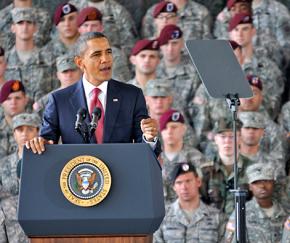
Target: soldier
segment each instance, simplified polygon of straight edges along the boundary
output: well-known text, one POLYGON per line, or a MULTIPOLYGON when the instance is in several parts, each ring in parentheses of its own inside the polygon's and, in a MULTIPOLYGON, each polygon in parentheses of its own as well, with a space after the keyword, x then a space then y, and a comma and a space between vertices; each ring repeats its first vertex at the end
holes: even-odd
MULTIPOLYGON (((173 100, 172 91, 171 87, 169 86, 168 82, 164 81, 164 79, 154 79, 148 81, 143 92, 145 97, 148 110, 150 117, 154 119, 158 122, 159 122, 161 116, 172 107, 173 100)), ((184 137, 184 143, 188 145, 189 146, 195 147, 196 146, 198 142, 195 134, 193 130, 189 124, 187 120, 186 122, 187 126, 186 133, 184 137)))
MULTIPOLYGON (((274 169, 269 165, 267 166, 263 163, 257 163, 248 167, 246 172, 248 179, 250 191, 253 193, 253 199, 246 203, 246 220, 247 242, 263 243, 280 242, 282 237, 283 224, 287 218, 287 214, 280 204, 273 198, 274 186, 274 169)), ((234 225, 234 214, 233 212, 226 227, 225 242, 235 242, 234 235, 235 228, 234 225)))
MULTIPOLYGON (((73 84, 79 80, 80 80, 82 74, 80 69, 78 68, 74 62, 74 58, 72 56, 68 55, 62 55, 64 56, 59 56, 56 60, 57 74, 56 74, 58 79, 60 83, 60 87, 57 89, 62 89, 67 87, 73 84)), ((33 108, 34 112, 38 112, 41 116, 44 110, 49 98, 50 93, 49 93, 38 100, 33 104, 33 108)))
POLYGON ((279 115, 278 120, 279 123, 282 128, 286 133, 289 142, 290 134, 290 101, 287 101, 282 107, 281 111, 279 115))
POLYGON ((165 217, 159 229, 154 234, 153 243, 166 242, 185 242, 189 243, 198 242, 206 242, 219 243, 222 237, 224 230, 224 216, 216 209, 206 205, 200 199, 199 191, 202 182, 192 161, 189 161, 181 163, 177 163, 174 168, 171 174, 171 179, 174 190, 176 192, 178 199, 168 206, 165 217))
POLYGON ((22 81, 26 89, 27 94, 31 100, 36 100, 52 90, 53 86, 52 82, 54 73, 54 68, 52 65, 52 61, 47 53, 42 52, 35 46, 33 38, 37 28, 36 25, 36 20, 33 11, 28 8, 13 8, 12 13, 13 23, 11 28, 15 35, 15 45, 7 54, 7 68, 5 74, 6 79, 17 79, 22 81))
POLYGON ((252 42, 256 31, 253 26, 252 17, 246 14, 237 14, 230 20, 228 29, 230 34, 230 39, 235 41, 242 46, 242 52, 244 57, 244 61, 241 65, 246 74, 254 74, 258 76, 263 80, 263 84, 265 97, 265 106, 268 110, 272 118, 275 119, 279 111, 281 102, 281 96, 284 90, 285 84, 285 78, 283 74, 276 64, 267 57, 267 56, 259 54, 254 47, 252 42))
MULTIPOLYGON (((221 118, 215 123, 214 132, 215 132, 214 139, 217 150, 217 154, 208 157, 209 162, 201 165, 201 167, 203 174, 203 195, 206 202, 225 212, 228 217, 234 211, 234 195, 230 190, 234 189, 234 155, 234 135, 232 129, 232 124, 229 119, 221 118)), ((247 167, 253 163, 252 161, 240 154, 239 149, 237 152, 238 180, 238 186, 242 189, 248 189, 248 184, 245 172, 247 167)), ((239 147, 240 141, 240 124, 237 120, 237 144, 239 147)))
POLYGON ((145 87, 147 82, 152 79, 156 79, 156 70, 160 60, 159 45, 157 40, 153 40, 143 39, 138 41, 137 41, 131 52, 130 60, 131 62, 135 67, 135 77, 127 82, 131 84, 132 84, 144 90, 145 87))
POLYGON ((37 21, 37 27, 38 25, 37 31, 34 36, 34 41, 37 47, 41 47, 45 45, 49 41, 51 28, 52 28, 51 18, 49 14, 46 10, 33 6, 33 0, 13 0, 13 2, 4 8, 0 11, 0 17, 1 21, 0 26, 0 39, 3 38, 5 43, 3 43, 6 50, 10 50, 15 43, 15 37, 11 31, 10 27, 13 22, 12 15, 11 11, 15 8, 31 8, 33 11, 37 21))
POLYGON ((281 243, 286 243, 290 242, 290 216, 289 216, 284 225, 284 227, 282 241, 281 243))
MULTIPOLYGON (((161 137, 163 142, 163 150, 160 156, 162 164, 162 173, 164 189, 164 196, 166 204, 171 203, 176 199, 176 195, 174 191, 170 182, 169 175, 173 167, 178 163, 186 161, 190 161, 194 162, 195 167, 200 169, 200 165, 205 159, 201 152, 194 148, 184 143, 184 138, 186 131, 187 127, 183 116, 178 110, 170 109, 161 116, 159 121, 161 137)), ((200 173, 199 174, 201 177, 201 171, 199 169, 200 173)))
POLYGON ((5 216, 3 212, 2 208, 0 208, 0 243, 7 243, 8 241, 6 236, 5 225, 5 216))
POLYGON ((74 5, 67 3, 62 4, 58 5, 55 11, 53 20, 57 30, 57 34, 53 38, 44 48, 44 52, 51 53, 52 58, 56 58, 61 55, 67 54, 69 51, 73 51, 74 46, 79 36, 77 24, 78 9, 74 5))
POLYGON ((134 45, 137 40, 138 36, 134 22, 130 14, 125 7, 120 4, 114 0, 98 0, 100 1, 92 0, 72 0, 69 2, 75 5, 78 9, 82 9, 89 6, 94 7, 100 10, 103 15, 102 21, 104 28, 104 33, 109 39, 111 45, 122 49, 126 55, 126 56, 130 56, 130 51, 134 45))
POLYGON ((21 113, 23 114, 16 115, 12 120, 12 125, 14 132, 14 137, 17 144, 18 150, 9 156, 5 157, 0 160, 0 205, 2 209, 5 216, 5 229, 8 240, 8 242, 19 242, 23 243, 25 242, 30 242, 20 226, 17 219, 17 209, 19 190, 19 178, 20 174, 19 170, 24 146, 26 141, 38 135, 39 126, 41 122, 39 117, 35 114, 21 113))
POLYGON ((4 49, 0 46, 0 88, 1 88, 3 84, 4 84, 6 79, 5 78, 5 71, 7 67, 7 61, 6 63, 5 53, 4 49))
POLYGON ((0 93, 0 102, 4 112, 4 119, 1 120, 0 125, 0 157, 8 155, 12 153, 16 150, 16 145, 13 137, 12 124, 12 118, 16 115, 24 112, 26 106, 28 102, 28 98, 25 93, 25 89, 23 85, 20 81, 16 80, 10 80, 5 83, 2 87, 0 93))
POLYGON ((161 78, 165 78, 169 81, 174 93, 174 102, 173 106, 177 108, 180 107, 182 110, 187 111, 189 105, 192 101, 196 90, 199 84, 201 83, 196 71, 193 66, 191 62, 187 56, 182 55, 182 49, 184 45, 183 33, 179 27, 174 25, 167 25, 161 32, 158 39, 163 57, 160 64, 157 69, 157 77, 161 78))
MULTIPOLYGON (((89 7, 82 9, 79 13, 77 20, 78 28, 78 30, 81 35, 88 32, 103 32, 104 28, 102 22, 102 13, 96 8, 92 7, 89 7)), ((112 46, 113 58, 114 63, 113 68, 113 72, 112 77, 113 79, 121 81, 126 82, 131 78, 131 75, 128 62, 127 60, 127 56, 125 54, 120 48, 112 46)))
MULTIPOLYGON (((178 25, 184 33, 184 40, 193 39, 207 39, 211 38, 211 24, 212 20, 209 12, 207 8, 200 4, 194 1, 190 0, 171 0, 170 2, 174 3, 177 7, 178 11, 178 25)), ((155 8, 158 3, 148 9, 145 16, 143 20, 142 35, 145 38, 153 37, 156 32, 154 29, 153 13, 155 8)))

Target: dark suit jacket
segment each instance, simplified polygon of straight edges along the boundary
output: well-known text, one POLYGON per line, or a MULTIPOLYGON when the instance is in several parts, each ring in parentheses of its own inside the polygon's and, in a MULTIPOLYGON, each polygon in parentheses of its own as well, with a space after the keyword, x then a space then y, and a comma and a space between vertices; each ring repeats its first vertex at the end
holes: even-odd
MULTIPOLYGON (((113 80, 109 80, 108 84, 105 114, 103 142, 106 143, 123 143, 142 142, 142 132, 140 126, 140 121, 144 118, 148 118, 148 114, 142 90, 134 86, 113 80)), ((78 144, 83 143, 82 136, 75 131, 74 126, 77 113, 80 107, 88 110, 82 80, 80 80, 75 84, 64 89, 53 92, 45 109, 43 116, 43 123, 41 128, 40 135, 46 139, 53 140, 56 144, 59 140, 60 136, 64 144, 78 144)), ((160 144, 158 141, 155 151, 157 155, 160 153, 160 144)), ((90 123, 90 116, 87 115, 85 122, 90 123)), ((93 138, 91 142, 94 143, 97 141, 93 138)))

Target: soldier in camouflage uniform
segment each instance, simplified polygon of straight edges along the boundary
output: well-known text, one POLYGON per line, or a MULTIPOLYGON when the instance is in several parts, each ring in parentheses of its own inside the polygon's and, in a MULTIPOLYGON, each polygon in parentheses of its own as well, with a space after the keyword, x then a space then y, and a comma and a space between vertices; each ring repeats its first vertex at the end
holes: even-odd
POLYGON ((6 236, 5 225, 5 216, 1 207, 0 208, 0 243, 7 243, 8 241, 6 236))
POLYGON ((152 79, 156 79, 156 70, 160 60, 159 45, 157 41, 158 40, 153 40, 144 39, 137 41, 131 52, 130 60, 131 62, 135 67, 135 77, 127 82, 130 84, 132 84, 142 89, 142 91, 145 87, 147 82, 152 79))
POLYGON ((35 45, 33 40, 33 36, 36 30, 36 20, 33 11, 28 8, 14 8, 12 11, 13 22, 12 31, 15 32, 16 40, 15 46, 7 53, 7 68, 5 74, 6 79, 17 79, 22 81, 26 89, 26 93, 32 101, 41 98, 45 94, 52 90, 53 83, 52 82, 54 74, 54 69, 50 55, 39 50, 35 45))
POLYGON ((178 197, 176 201, 169 205, 166 211, 165 217, 159 229, 153 234, 153 243, 172 242, 185 242, 189 243, 200 242, 216 243, 220 242, 224 232, 224 215, 222 214, 216 209, 206 205, 200 199, 199 191, 202 181, 198 174, 196 169, 192 163, 192 161, 188 161, 176 164, 171 174, 171 180, 175 191, 178 197))
POLYGON ((0 93, 0 102, 4 112, 4 117, 0 123, 0 157, 8 155, 12 153, 16 150, 16 146, 15 141, 13 137, 12 125, 11 125, 13 117, 18 114, 23 113, 28 102, 28 98, 25 93, 24 85, 20 81, 14 80, 10 80, 5 83, 2 87, 0 93))
MULTIPOLYGON (((154 79, 148 81, 143 92, 146 100, 146 103, 150 117, 154 119, 158 122, 161 116, 172 107, 173 101, 172 90, 168 83, 162 79, 154 79)), ((198 143, 196 136, 193 129, 189 124, 187 120, 186 121, 187 128, 186 133, 184 137, 184 144, 186 144, 195 148, 198 143)), ((179 110, 183 112, 180 108, 179 110)), ((184 116, 185 119, 187 118, 184 116)))
POLYGON ((78 40, 79 35, 77 23, 78 9, 74 5, 67 3, 62 4, 58 5, 55 11, 54 16, 54 23, 56 27, 57 33, 52 39, 43 49, 45 52, 50 54, 53 59, 57 58, 58 56, 66 54, 69 52, 73 53, 73 50, 77 40, 78 40))
POLYGON ((186 127, 183 115, 177 110, 170 109, 161 116, 159 121, 161 137, 163 142, 163 150, 160 157, 162 164, 162 172, 165 204, 172 203, 176 199, 176 195, 172 187, 170 180, 170 174, 176 164, 186 161, 192 161, 195 167, 200 171, 199 175, 201 176, 200 165, 205 159, 201 152, 194 148, 189 146, 183 142, 183 140, 187 127, 186 127))
POLYGON ((102 20, 104 28, 104 33, 110 41, 111 46, 114 46, 123 50, 127 57, 128 55, 129 57, 131 48, 132 48, 137 40, 138 36, 134 22, 130 14, 127 9, 117 2, 113 0, 103 0, 99 1, 89 0, 71 0, 70 3, 74 4, 78 9, 82 9, 89 6, 94 7, 99 9, 103 15, 103 19, 102 20))
MULTIPOLYGON (((232 124, 230 120, 221 118, 216 123, 214 129, 215 134, 214 138, 215 144, 217 147, 217 154, 212 158, 208 158, 209 162, 202 164, 201 167, 203 174, 203 182, 202 195, 205 201, 226 213, 227 217, 234 211, 234 195, 230 190, 234 189, 234 173, 233 169, 234 163, 234 135, 232 129, 232 124)), ((237 163, 238 169, 238 186, 242 189, 248 189, 248 184, 245 172, 247 167, 253 163, 252 161, 242 155, 238 152, 238 159, 237 163)), ((239 139, 240 133, 239 128, 241 123, 237 122, 237 142, 239 147, 240 140, 239 139)))
POLYGON ((290 216, 289 216, 284 225, 283 235, 281 243, 286 243, 290 242, 290 216))
MULTIPOLYGON (((283 225, 287 217, 287 214, 280 204, 273 198, 274 184, 274 171, 271 166, 267 166, 263 163, 257 163, 247 168, 246 172, 248 179, 250 189, 254 196, 252 200, 246 203, 246 235, 248 243, 267 243, 280 242, 282 237, 283 225)), ((225 241, 226 243, 235 242, 234 235, 235 228, 234 225, 234 214, 233 212, 226 227, 225 241)))
POLYGON ((1 18, 0 27, 0 44, 3 39, 3 45, 6 50, 10 50, 15 43, 15 36, 11 31, 10 27, 13 22, 11 11, 15 8, 32 8, 37 20, 37 31, 34 36, 34 41, 37 47, 41 47, 45 45, 49 41, 51 28, 52 28, 51 18, 49 14, 46 10, 37 7, 33 7, 33 0, 27 0, 26 1, 20 0, 14 0, 11 4, 0 10, 0 20, 1 18))
MULTIPOLYGON (((74 61, 74 58, 70 55, 62 55, 64 56, 59 56, 56 60, 57 74, 56 74, 58 79, 60 83, 60 85, 59 89, 62 89, 67 87, 73 84, 79 80, 80 80, 82 74, 80 70, 76 65, 74 61)), ((38 100, 33 104, 33 110, 41 115, 42 115, 43 112, 45 107, 48 102, 49 98, 50 93, 49 93, 38 100)))
POLYGON ((7 66, 7 64, 5 56, 5 51, 0 45, 0 90, 3 84, 4 84, 6 80, 5 77, 5 73, 7 66))
POLYGON ((22 113, 13 117, 12 124, 14 132, 14 137, 16 141, 18 146, 18 150, 14 153, 8 156, 1 159, 0 162, 0 206, 5 216, 5 229, 8 240, 8 242, 23 243, 30 242, 20 226, 17 219, 17 209, 19 190, 19 164, 21 160, 23 151, 23 147, 26 141, 38 135, 38 132, 40 124, 40 118, 35 114, 22 113))
MULTIPOLYGON (((212 21, 211 16, 207 8, 202 5, 191 0, 171 0, 171 2, 175 4, 178 9, 178 25, 184 33, 184 40, 193 39, 207 39, 211 38, 211 23, 212 21)), ((142 35, 145 39, 153 36, 156 31, 154 28, 153 13, 155 8, 158 3, 148 9, 145 16, 143 20, 142 35)))
POLYGON ((173 107, 182 109, 187 112, 188 107, 192 101, 194 97, 196 90, 201 82, 198 75, 191 62, 187 56, 182 55, 181 51, 184 45, 183 33, 179 27, 174 25, 166 25, 162 31, 158 39, 163 57, 160 64, 157 69, 157 77, 160 78, 165 79, 165 78, 169 81, 174 93, 174 100, 173 107))

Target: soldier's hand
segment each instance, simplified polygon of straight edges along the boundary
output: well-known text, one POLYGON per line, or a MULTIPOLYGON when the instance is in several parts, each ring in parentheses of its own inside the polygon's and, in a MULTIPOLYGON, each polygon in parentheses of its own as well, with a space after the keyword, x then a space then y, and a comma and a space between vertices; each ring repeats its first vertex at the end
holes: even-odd
POLYGON ((27 149, 31 149, 33 153, 37 153, 40 154, 44 152, 45 150, 45 144, 53 144, 53 141, 51 140, 47 140, 41 137, 36 137, 26 142, 26 144, 25 144, 27 149))
POLYGON ((158 127, 157 122, 156 120, 151 118, 146 118, 148 119, 142 119, 141 122, 141 129, 147 141, 151 142, 153 141, 156 136, 157 138, 158 132, 158 127))

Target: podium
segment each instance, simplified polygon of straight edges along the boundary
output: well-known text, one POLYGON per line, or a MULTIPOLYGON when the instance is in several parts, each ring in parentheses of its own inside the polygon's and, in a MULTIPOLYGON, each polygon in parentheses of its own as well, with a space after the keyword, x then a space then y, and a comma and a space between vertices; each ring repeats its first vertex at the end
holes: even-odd
POLYGON ((21 178, 18 213, 18 220, 24 231, 31 239, 31 243, 55 242, 151 242, 152 235, 158 228, 162 221, 165 214, 162 181, 161 168, 152 150, 148 144, 139 143, 137 144, 81 144, 47 145, 45 153, 39 155, 27 150, 24 151, 21 178), (103 161, 111 173, 111 186, 108 193, 104 199, 96 205, 83 207, 74 204, 66 198, 60 185, 61 177, 65 166, 72 160, 81 156, 91 156, 103 161))

